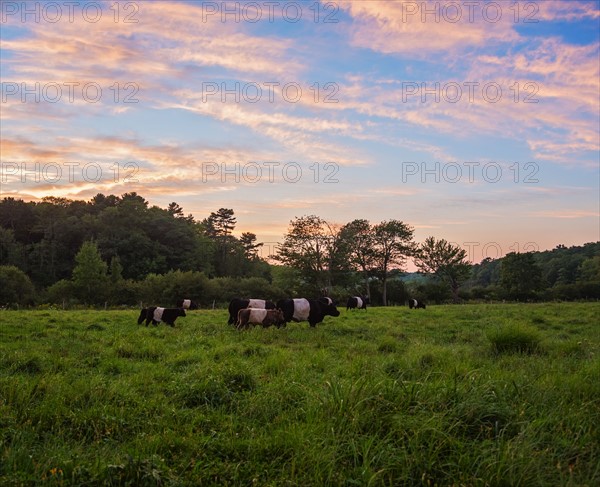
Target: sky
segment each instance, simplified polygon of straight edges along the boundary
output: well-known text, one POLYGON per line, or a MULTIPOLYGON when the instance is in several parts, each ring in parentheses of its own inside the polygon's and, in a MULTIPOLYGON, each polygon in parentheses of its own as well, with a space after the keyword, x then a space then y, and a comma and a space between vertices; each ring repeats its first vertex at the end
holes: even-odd
POLYGON ((233 208, 237 221, 235 233, 254 232, 267 257, 296 217, 314 214, 337 226, 361 218, 374 224, 395 218, 413 226, 416 243, 432 235, 463 247, 472 263, 518 251, 543 250, 600 240, 600 5, 598 1, 315 1, 207 1, 11 2, 1 1, 0 79, 1 85, 0 195, 35 202, 47 196, 89 200, 95 195, 136 192, 162 208, 175 201, 199 221, 220 208, 233 208))

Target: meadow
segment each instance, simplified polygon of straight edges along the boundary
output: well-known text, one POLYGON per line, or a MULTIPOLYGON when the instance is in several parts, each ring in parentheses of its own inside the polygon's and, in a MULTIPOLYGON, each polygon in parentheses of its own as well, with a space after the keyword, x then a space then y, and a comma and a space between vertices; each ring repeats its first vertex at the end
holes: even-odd
POLYGON ((304 322, 285 327, 238 331, 227 325, 226 310, 197 310, 177 320, 175 328, 137 326, 138 310, 48 310, 0 311, 0 485, 265 486, 600 486, 600 303, 571 303, 432 306, 423 311, 397 307, 345 311, 312 329, 304 322))

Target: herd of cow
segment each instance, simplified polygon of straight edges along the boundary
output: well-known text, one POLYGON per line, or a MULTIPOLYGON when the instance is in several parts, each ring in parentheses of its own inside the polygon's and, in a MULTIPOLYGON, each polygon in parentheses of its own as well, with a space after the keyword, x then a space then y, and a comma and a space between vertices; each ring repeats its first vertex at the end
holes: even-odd
MULTIPOLYGON (((239 329, 244 329, 252 325, 285 327, 287 323, 293 321, 297 322, 308 321, 311 327, 315 327, 319 323, 327 316, 338 317, 340 313, 332 299, 328 297, 323 297, 316 299, 297 298, 293 299, 282 299, 275 303, 269 300, 257 299, 245 299, 235 298, 230 301, 228 309, 229 313, 228 324, 232 325, 239 329)), ((178 300, 175 308, 152 307, 142 308, 138 320, 139 325, 145 321, 146 327, 151 323, 156 326, 161 321, 173 327, 178 316, 186 317, 186 310, 194 310, 199 309, 199 304, 189 299, 178 300)), ((366 309, 370 298, 362 296, 353 296, 348 299, 345 310, 358 309, 366 309)), ((409 299, 408 304, 410 309, 426 308, 425 302, 409 299)))

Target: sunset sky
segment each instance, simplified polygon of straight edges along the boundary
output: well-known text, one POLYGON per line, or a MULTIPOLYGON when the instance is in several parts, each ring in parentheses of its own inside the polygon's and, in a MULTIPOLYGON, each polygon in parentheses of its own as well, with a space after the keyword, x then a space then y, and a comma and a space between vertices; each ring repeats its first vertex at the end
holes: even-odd
POLYGON ((173 200, 200 220, 222 207, 234 209, 238 222, 235 233, 254 232, 267 246, 282 239, 292 218, 313 214, 339 225, 361 217, 374 223, 395 218, 413 226, 418 243, 430 235, 452 241, 467 249, 472 262, 513 251, 542 250, 600 240, 600 52, 599 48, 600 4, 596 1, 487 2, 482 1, 190 2, 2 2, 1 37, 1 195, 31 200, 52 196, 86 200, 98 193, 119 195, 133 190, 163 209, 173 200))

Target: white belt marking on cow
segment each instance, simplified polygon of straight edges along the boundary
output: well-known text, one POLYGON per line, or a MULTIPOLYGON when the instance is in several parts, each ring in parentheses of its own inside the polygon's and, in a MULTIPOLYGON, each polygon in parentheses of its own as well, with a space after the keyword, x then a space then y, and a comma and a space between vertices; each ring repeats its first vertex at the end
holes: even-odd
POLYGON ((361 298, 360 297, 356 297, 357 302, 357 306, 358 308, 362 308, 363 304, 363 302, 361 298))
POLYGON ((293 299, 294 304, 294 308, 293 319, 299 321, 303 321, 308 320, 309 315, 310 311, 310 304, 307 299, 303 298, 299 298, 297 299, 293 299))
POLYGON ((266 305, 266 301, 261 299, 249 299, 249 301, 248 308, 252 308, 265 309, 266 305))
POLYGON ((162 316, 165 309, 166 308, 158 307, 154 310, 153 318, 155 321, 160 322, 162 321, 162 316))
POLYGON ((259 309, 255 308, 250 310, 249 321, 249 323, 262 324, 267 314, 267 310, 265 309, 259 309))
POLYGON ((191 305, 191 300, 187 299, 185 299, 184 301, 183 299, 183 303, 182 307, 185 309, 189 309, 191 305))

